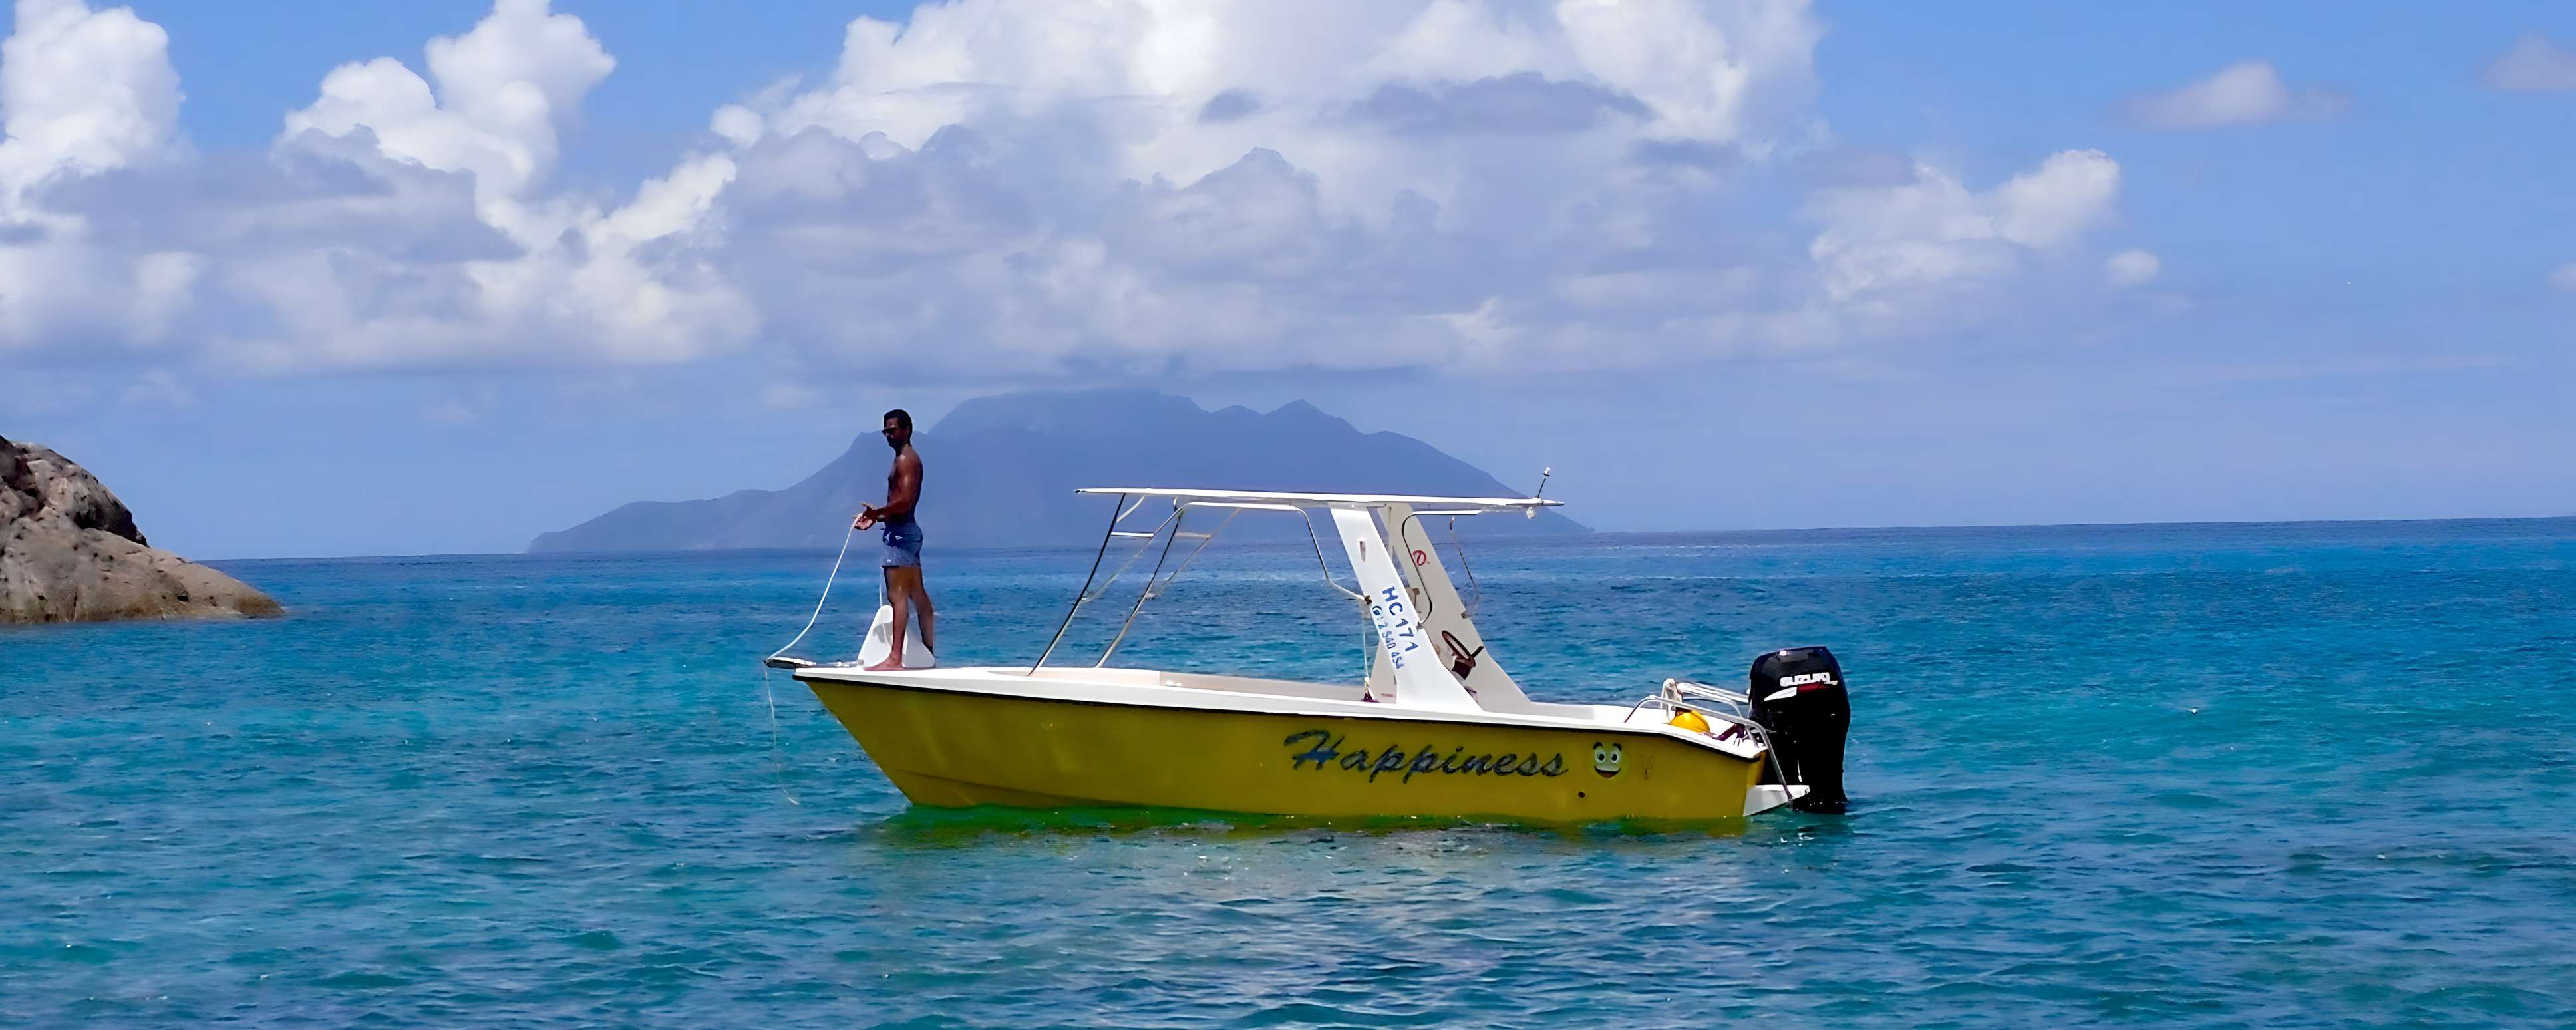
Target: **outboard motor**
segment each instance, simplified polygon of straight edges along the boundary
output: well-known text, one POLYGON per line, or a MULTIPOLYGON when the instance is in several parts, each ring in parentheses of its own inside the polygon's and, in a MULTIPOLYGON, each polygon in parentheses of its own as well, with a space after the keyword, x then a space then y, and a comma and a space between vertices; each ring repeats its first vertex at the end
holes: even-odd
POLYGON ((1848 802, 1842 786, 1843 753, 1850 717, 1848 696, 1840 667, 1827 648, 1818 646, 1768 652, 1753 661, 1750 674, 1749 717, 1763 726, 1778 762, 1778 773, 1766 768, 1761 783, 1778 783, 1784 773, 1788 783, 1807 786, 1807 793, 1789 803, 1799 811, 1837 814, 1845 812, 1848 802))

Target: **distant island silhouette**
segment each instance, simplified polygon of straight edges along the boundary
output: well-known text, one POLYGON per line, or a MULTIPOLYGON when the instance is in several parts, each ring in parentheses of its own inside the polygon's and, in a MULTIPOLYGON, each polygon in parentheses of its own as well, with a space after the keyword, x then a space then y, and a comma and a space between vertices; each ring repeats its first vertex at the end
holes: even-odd
MULTIPOLYGON (((1537 479, 1514 487, 1417 439, 1390 432, 1362 433, 1348 422, 1298 400, 1266 413, 1238 406, 1209 412, 1188 398, 1148 389, 1014 392, 968 400, 916 438, 927 467, 922 518, 934 547, 1089 545, 1098 541, 1110 501, 1072 492, 1086 486, 1178 486, 1254 490, 1414 493, 1462 496, 1525 496, 1537 479)), ((710 500, 633 502, 570 528, 538 535, 530 552, 618 551, 825 547, 838 543, 859 505, 882 500, 888 452, 876 432, 873 409, 849 450, 806 479, 782 490, 748 489, 710 500)), ((1581 524, 1550 510, 1533 519, 1492 516, 1458 520, 1461 535, 1587 532, 1581 524)), ((1274 536, 1295 528, 1273 519, 1245 518, 1228 535, 1274 536)))

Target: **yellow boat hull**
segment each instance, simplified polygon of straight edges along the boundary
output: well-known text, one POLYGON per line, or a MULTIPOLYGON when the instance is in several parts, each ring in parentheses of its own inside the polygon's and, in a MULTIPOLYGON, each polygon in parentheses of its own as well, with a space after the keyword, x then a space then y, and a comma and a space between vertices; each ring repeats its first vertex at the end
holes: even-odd
POLYGON ((1395 717, 1314 716, 1057 700, 828 680, 808 680, 820 700, 913 804, 930 807, 1145 806, 1320 817, 1476 817, 1556 823, 1632 820, 1700 821, 1740 817, 1762 765, 1649 729, 1531 727, 1395 717))

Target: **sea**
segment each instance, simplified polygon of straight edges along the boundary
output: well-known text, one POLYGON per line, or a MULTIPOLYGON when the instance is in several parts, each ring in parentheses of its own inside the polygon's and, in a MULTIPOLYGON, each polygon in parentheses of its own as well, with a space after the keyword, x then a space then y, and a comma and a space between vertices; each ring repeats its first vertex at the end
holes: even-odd
MULTIPOLYGON (((813 615, 835 551, 221 562, 289 607, 279 621, 94 625, 0 630, 0 1026, 675 1027, 1873 1026, 2571 1026, 2576 1010, 2576 519, 1601 535, 1470 542, 1471 595, 1497 658, 1543 700, 1633 701, 1672 675, 1735 683, 1764 649, 1826 644, 1853 689, 1848 815, 1775 813, 1708 826, 1514 826, 1465 821, 1318 821, 1143 810, 912 810, 806 689, 760 665, 813 615)), ((1359 676, 1365 639, 1306 543, 1217 541, 1143 610, 1116 663, 1344 680, 1359 676)), ((944 664, 1026 663, 1053 635, 1095 552, 941 549, 933 525, 928 563, 944 664)), ((847 658, 877 600, 864 538, 799 651, 847 658)), ((1130 609, 1152 554, 1081 612, 1054 662, 1089 664, 1130 609)))

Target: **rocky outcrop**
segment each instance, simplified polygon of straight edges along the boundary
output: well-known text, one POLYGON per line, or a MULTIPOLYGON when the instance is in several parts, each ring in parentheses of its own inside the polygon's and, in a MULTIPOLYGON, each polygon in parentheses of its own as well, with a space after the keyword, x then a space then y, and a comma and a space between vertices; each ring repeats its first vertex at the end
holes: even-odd
POLYGON ((283 614, 276 601, 231 576, 148 545, 128 509, 89 472, 49 449, 0 438, 0 623, 36 623, 148 618, 258 617, 283 614))

